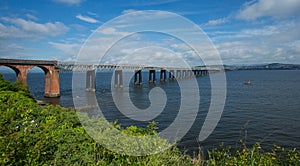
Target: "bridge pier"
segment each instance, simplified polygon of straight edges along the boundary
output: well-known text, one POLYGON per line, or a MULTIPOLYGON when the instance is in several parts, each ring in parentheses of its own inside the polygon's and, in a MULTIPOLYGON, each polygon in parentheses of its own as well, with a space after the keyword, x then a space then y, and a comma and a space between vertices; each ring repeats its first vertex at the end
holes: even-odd
POLYGON ((189 72, 189 70, 185 70, 185 78, 189 78, 190 77, 189 72))
POLYGON ((46 71, 45 80, 45 89, 44 96, 49 98, 58 97, 60 96, 60 92, 59 77, 59 70, 54 67, 52 68, 54 69, 46 71))
POLYGON ((185 79, 187 77, 186 74, 186 70, 182 70, 182 79, 185 79))
POLYGON ((197 76, 197 70, 193 70, 193 74, 196 78, 197 76))
POLYGON ((181 79, 182 75, 181 74, 181 70, 176 70, 176 79, 181 79))
POLYGON ((96 90, 96 79, 95 70, 88 70, 86 73, 86 91, 88 91, 95 92, 96 90))
POLYGON ((169 73, 169 79, 171 80, 175 80, 175 75, 173 74, 175 74, 174 71, 175 70, 170 70, 169 73))
POLYGON ((196 70, 197 74, 195 75, 198 77, 202 75, 202 70, 196 70))
POLYGON ((167 77, 166 74, 166 70, 161 69, 160 74, 160 82, 166 82, 167 77))
POLYGON ((116 70, 114 71, 115 81, 115 85, 113 85, 117 88, 120 87, 118 88, 123 88, 123 75, 122 70, 116 70))
POLYGON ((17 75, 16 79, 17 81, 21 81, 24 86, 28 85, 27 84, 27 76, 29 71, 32 67, 33 66, 21 65, 16 65, 14 66, 8 66, 11 68, 16 72, 16 77, 17 75))
POLYGON ((156 74, 155 70, 149 70, 149 83, 155 83, 156 81, 156 74))
POLYGON ((193 71, 192 70, 188 70, 188 76, 189 78, 193 78, 193 71))
POLYGON ((196 77, 201 76, 205 76, 209 75, 208 70, 194 70, 192 71, 194 76, 196 77))
POLYGON ((142 70, 135 70, 134 79, 134 85, 142 85, 142 70))

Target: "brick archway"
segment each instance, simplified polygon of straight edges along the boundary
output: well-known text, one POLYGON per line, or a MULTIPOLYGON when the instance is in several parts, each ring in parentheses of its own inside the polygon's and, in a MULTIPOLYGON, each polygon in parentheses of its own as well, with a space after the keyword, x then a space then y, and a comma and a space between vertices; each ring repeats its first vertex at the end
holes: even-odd
POLYGON ((4 59, 0 59, 0 66, 6 66, 14 70, 16 74, 17 80, 20 80, 25 86, 27 83, 27 75, 30 69, 37 67, 41 68, 44 71, 45 75, 45 85, 44 96, 47 97, 58 97, 60 96, 59 75, 59 71, 56 67, 57 65, 57 61, 47 61, 27 60, 22 60, 4 59))

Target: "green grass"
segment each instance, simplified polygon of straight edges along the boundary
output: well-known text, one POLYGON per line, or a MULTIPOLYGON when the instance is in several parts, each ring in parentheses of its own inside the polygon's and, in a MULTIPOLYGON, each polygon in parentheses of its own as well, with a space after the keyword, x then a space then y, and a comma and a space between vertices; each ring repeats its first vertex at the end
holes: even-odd
MULTIPOLYGON (((198 155, 194 158, 182 152, 175 146, 165 149, 154 155, 138 156, 131 156, 114 152, 102 146, 89 136, 79 120, 75 110, 51 105, 42 106, 38 105, 25 88, 17 82, 12 84, 4 80, 0 77, 0 165, 154 165, 152 166, 161 165, 299 165, 299 153, 296 149, 288 150, 278 146, 274 146, 273 150, 266 151, 261 148, 260 144, 256 144, 249 148, 245 147, 239 150, 229 148, 229 147, 220 146, 220 148, 209 151, 206 157, 198 155)), ((121 132, 115 138, 117 141, 115 148, 130 148, 132 151, 139 150, 140 146, 134 146, 134 142, 124 138, 121 134, 127 134, 135 136, 151 135, 156 136, 157 126, 155 122, 151 122, 146 128, 139 128, 135 126, 130 126, 125 128, 116 123, 110 123, 121 132)), ((104 120, 100 118, 85 118, 86 121, 94 122, 95 126, 91 126, 105 134, 107 129, 103 125, 104 120)), ((144 140, 145 150, 153 147, 153 140, 144 140)), ((158 138, 156 144, 166 144, 166 140, 158 138)), ((107 135, 103 137, 98 137, 99 141, 106 141, 107 135)))
POLYGON ((249 165, 253 166, 262 165, 299 165, 300 163, 300 153, 296 149, 290 150, 286 150, 283 148, 279 146, 275 145, 273 146, 272 150, 267 151, 262 148, 260 144, 261 143, 257 143, 252 146, 253 147, 247 148, 243 148, 240 150, 232 149, 229 147, 224 147, 222 144, 219 149, 215 149, 209 152, 209 160, 207 161, 207 165, 249 165))

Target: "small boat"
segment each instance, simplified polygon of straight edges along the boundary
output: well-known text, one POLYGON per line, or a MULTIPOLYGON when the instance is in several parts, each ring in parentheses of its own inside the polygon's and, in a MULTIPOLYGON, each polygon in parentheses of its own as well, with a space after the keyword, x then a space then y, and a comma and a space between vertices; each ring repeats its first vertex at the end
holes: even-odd
POLYGON ((252 84, 250 80, 249 81, 244 83, 246 85, 251 85, 252 84))

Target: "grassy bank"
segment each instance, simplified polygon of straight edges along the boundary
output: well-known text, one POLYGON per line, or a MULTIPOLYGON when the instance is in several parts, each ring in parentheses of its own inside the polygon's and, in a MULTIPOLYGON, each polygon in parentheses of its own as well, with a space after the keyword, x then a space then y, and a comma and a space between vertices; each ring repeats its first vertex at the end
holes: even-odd
MULTIPOLYGON (((0 165, 299 165, 299 151, 295 150, 286 150, 275 145, 272 151, 264 151, 258 143, 249 148, 245 148, 233 151, 226 147, 222 147, 211 151, 205 160, 200 156, 192 157, 181 152, 174 146, 158 153, 154 155, 150 155, 137 157, 116 153, 109 150, 94 141, 86 132, 79 120, 75 110, 51 105, 41 106, 36 103, 27 90, 22 87, 19 83, 10 83, 0 77, 0 165)), ((132 135, 155 135, 157 128, 153 122, 144 128, 139 128, 132 126, 124 128, 115 123, 113 125, 124 133, 132 135)), ((133 146, 130 142, 123 140, 123 145, 118 148, 129 146, 134 151, 137 146, 133 146)), ((158 143, 166 143, 161 138, 158 143)), ((148 142, 150 148, 153 142, 148 142)), ((90 121, 96 119, 86 119, 90 121)), ((100 125, 99 130, 103 130, 100 125)))

